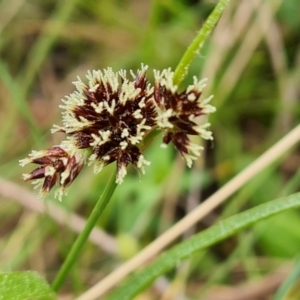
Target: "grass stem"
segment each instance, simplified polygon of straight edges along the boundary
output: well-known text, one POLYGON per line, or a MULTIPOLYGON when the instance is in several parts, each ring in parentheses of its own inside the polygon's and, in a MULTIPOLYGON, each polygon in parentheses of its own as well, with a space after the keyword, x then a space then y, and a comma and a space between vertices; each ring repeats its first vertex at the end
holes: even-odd
POLYGON ((180 61, 175 71, 173 80, 175 85, 179 86, 187 74, 190 65, 194 59, 199 53, 207 39, 216 25, 222 14, 224 10, 227 6, 231 0, 220 0, 212 12, 209 16, 200 30, 197 35, 187 49, 180 61))

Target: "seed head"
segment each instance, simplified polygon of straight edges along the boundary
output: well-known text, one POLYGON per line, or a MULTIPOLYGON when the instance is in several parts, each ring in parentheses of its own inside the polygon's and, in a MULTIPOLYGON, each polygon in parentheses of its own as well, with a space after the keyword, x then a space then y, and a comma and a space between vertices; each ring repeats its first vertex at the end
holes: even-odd
POLYGON ((177 86, 173 84, 174 73, 169 69, 161 71, 154 71, 155 81, 154 88, 149 84, 146 78, 147 66, 142 65, 136 76, 131 70, 130 74, 133 79, 128 79, 125 71, 114 72, 111 68, 87 73, 87 84, 79 78, 74 84, 77 90, 62 100, 62 126, 55 125, 51 132, 62 132, 66 134, 66 140, 59 145, 43 151, 34 151, 26 158, 20 161, 21 166, 32 163, 41 165, 29 174, 23 174, 24 180, 32 180, 36 187, 40 187, 40 197, 43 198, 57 182, 60 187, 56 193, 59 198, 66 193, 66 189, 74 180, 81 170, 84 164, 94 165, 94 172, 99 173, 103 167, 115 161, 117 165, 117 174, 116 183, 121 184, 127 173, 127 167, 130 163, 137 168, 140 173, 144 174, 144 166, 150 164, 141 153, 140 145, 148 131, 156 128, 163 131, 163 147, 172 142, 190 167, 193 161, 198 158, 203 147, 193 143, 189 140, 189 135, 199 135, 206 139, 212 139, 212 133, 206 130, 208 123, 199 125, 197 118, 215 111, 214 107, 208 104, 212 97, 202 100, 200 98, 207 79, 199 81, 194 77, 194 84, 189 86, 185 91, 178 93, 177 86))
POLYGON ((65 141, 63 144, 54 146, 47 150, 38 151, 34 151, 26 158, 20 161, 20 166, 25 166, 26 164, 33 163, 40 165, 40 166, 28 174, 23 174, 23 178, 25 181, 34 180, 33 183, 36 188, 40 188, 39 198, 43 199, 56 183, 61 187, 56 191, 56 195, 61 201, 61 197, 66 193, 66 189, 75 179, 80 172, 85 162, 87 155, 86 151, 83 150, 79 151, 73 148, 73 145, 65 141))
POLYGON ((202 100, 200 98, 203 90, 206 85, 207 78, 199 81, 195 76, 194 79, 194 84, 188 86, 186 90, 178 94, 178 87, 173 84, 173 79, 174 73, 169 69, 161 71, 154 71, 155 80, 154 97, 157 109, 157 125, 163 130, 163 142, 162 147, 166 147, 171 141, 186 161, 187 165, 191 168, 193 160, 196 160, 200 155, 200 151, 204 148, 191 142, 188 135, 199 135, 203 138, 212 140, 213 138, 211 132, 205 129, 211 125, 207 123, 200 125, 198 123, 197 117, 209 114, 215 111, 214 107, 208 104, 212 97, 202 100))
POLYGON ((147 66, 143 66, 136 75, 131 72, 133 80, 127 79, 126 71, 122 70, 116 73, 110 68, 99 71, 88 72, 87 78, 89 83, 85 84, 79 77, 78 81, 74 82, 77 91, 63 99, 64 104, 60 107, 65 111, 62 113, 63 121, 63 127, 55 126, 53 132, 61 131, 66 133, 77 148, 81 149, 92 148, 92 153, 89 159, 89 163, 94 165, 94 169, 95 173, 100 172, 104 166, 116 161, 118 171, 116 182, 120 184, 127 173, 126 168, 129 163, 133 164, 141 173, 144 173, 144 165, 150 164, 145 159, 137 145, 143 140, 144 134, 155 125, 156 115, 153 99, 153 89, 147 81, 146 76, 147 66))

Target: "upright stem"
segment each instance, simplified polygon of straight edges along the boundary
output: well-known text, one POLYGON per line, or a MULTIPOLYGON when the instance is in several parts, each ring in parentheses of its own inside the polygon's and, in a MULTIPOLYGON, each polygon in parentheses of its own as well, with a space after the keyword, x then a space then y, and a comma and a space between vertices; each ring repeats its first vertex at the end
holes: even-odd
POLYGON ((200 30, 197 35, 187 49, 176 68, 173 80, 175 85, 179 85, 187 74, 190 65, 194 59, 199 53, 205 42, 219 20, 224 10, 227 6, 230 0, 220 0, 212 12, 209 16, 200 30))
POLYGON ((116 176, 116 170, 112 175, 104 191, 97 202, 90 216, 87 221, 86 226, 77 238, 66 258, 57 275, 56 276, 52 285, 53 290, 57 292, 60 288, 64 282, 66 277, 76 261, 81 251, 87 240, 90 233, 96 224, 100 216, 106 207, 115 190, 116 186, 115 180, 116 176))

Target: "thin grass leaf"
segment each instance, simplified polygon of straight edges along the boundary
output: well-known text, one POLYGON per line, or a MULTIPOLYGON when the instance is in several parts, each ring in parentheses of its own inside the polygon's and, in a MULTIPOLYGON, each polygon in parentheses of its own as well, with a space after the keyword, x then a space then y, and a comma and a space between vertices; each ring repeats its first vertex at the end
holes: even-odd
POLYGON ((153 263, 148 266, 143 270, 134 275, 109 296, 109 300, 131 299, 141 291, 151 284, 154 280, 176 266, 178 263, 197 252, 215 244, 224 239, 251 225, 276 214, 283 212, 289 209, 299 207, 300 205, 300 193, 298 193, 293 195, 268 202, 231 217, 194 236, 188 240, 181 243, 163 254, 153 263))
POLYGON ((300 271, 300 257, 298 257, 296 261, 295 265, 293 269, 287 278, 282 284, 274 296, 273 300, 288 300, 299 299, 300 295, 300 291, 299 287, 300 281, 299 283, 300 271))
POLYGON ((175 85, 179 85, 185 77, 188 71, 190 65, 194 59, 200 52, 204 44, 212 32, 220 18, 224 10, 229 4, 230 0, 220 0, 212 12, 207 19, 197 35, 192 42, 183 56, 178 65, 175 71, 173 80, 175 85))

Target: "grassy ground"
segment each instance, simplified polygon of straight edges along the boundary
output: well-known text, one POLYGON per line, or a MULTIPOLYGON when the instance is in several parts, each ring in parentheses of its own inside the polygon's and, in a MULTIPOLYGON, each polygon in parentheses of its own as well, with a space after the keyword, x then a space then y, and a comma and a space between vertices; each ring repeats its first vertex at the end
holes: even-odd
MULTIPOLYGON (((64 138, 59 134, 51 135, 50 130, 53 123, 60 124, 60 99, 74 90, 71 83, 78 76, 84 77, 86 70, 101 69, 110 66, 117 70, 122 68, 136 70, 142 61, 152 69, 174 68, 214 5, 214 1, 80 1, 45 1, 1 0, 0 5, 0 201, 1 234, 0 247, 0 270, 36 270, 51 282, 83 222, 78 216, 86 219, 106 184, 114 166, 107 167, 95 177, 91 168, 86 168, 71 187, 68 196, 60 203, 50 195, 44 204, 37 200, 29 185, 22 182, 18 161, 32 150, 46 149, 64 138)), ((152 163, 140 181, 134 169, 129 169, 129 175, 116 192, 105 213, 99 221, 99 226, 61 292, 61 299, 73 299, 109 273, 175 223, 247 166, 299 123, 300 67, 299 0, 247 1, 232 0, 208 43, 192 65, 186 82, 191 81, 192 76, 209 77, 209 85, 204 94, 215 94, 213 102, 218 111, 209 119, 215 140, 207 143, 205 153, 192 170, 188 169, 172 148, 160 149, 160 137, 147 150, 145 155, 152 163)), ((300 232, 300 219, 297 211, 289 211, 221 243, 205 252, 196 255, 159 280, 138 299, 210 299, 214 300, 237 299, 269 299, 290 271, 294 258, 299 254, 300 232)), ((211 225, 218 220, 272 199, 299 191, 299 148, 285 154, 281 159, 255 176, 225 203, 185 234, 183 238, 211 225)))

